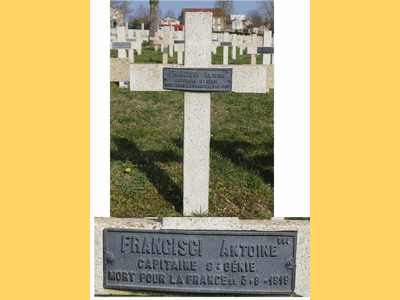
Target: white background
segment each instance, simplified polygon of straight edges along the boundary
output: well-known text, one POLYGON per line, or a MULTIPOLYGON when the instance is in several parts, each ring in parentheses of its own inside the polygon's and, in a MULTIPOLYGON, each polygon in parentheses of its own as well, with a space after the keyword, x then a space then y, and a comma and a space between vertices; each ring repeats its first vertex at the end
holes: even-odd
MULTIPOLYGON (((275 188, 275 217, 310 217, 310 5, 309 0, 280 0, 275 2, 275 35, 274 39, 275 51, 275 133, 274 166, 275 188)), ((90 298, 94 298, 94 266, 93 262, 94 252, 94 217, 109 217, 110 213, 110 121, 109 60, 109 0, 91 0, 90 7, 90 139, 90 186, 91 266, 90 298)), ((213 7, 214 2, 210 0, 210 7, 213 7)), ((282 299, 273 297, 271 299, 282 299)))

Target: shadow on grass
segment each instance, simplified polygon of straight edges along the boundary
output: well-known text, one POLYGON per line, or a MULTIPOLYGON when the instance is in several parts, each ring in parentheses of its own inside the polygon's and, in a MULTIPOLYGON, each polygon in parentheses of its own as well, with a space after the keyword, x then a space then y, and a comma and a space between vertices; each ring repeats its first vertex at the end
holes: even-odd
MULTIPOLYGON (((271 185, 271 187, 274 187, 274 173, 266 168, 273 167, 274 163, 274 155, 257 155, 252 157, 251 160, 247 159, 239 150, 250 151, 261 145, 255 145, 252 143, 242 141, 238 141, 216 140, 211 139, 210 145, 211 151, 215 152, 222 156, 227 158, 233 163, 238 166, 242 167, 249 171, 257 173, 265 183, 271 185)), ((174 139, 173 141, 178 147, 183 148, 183 139, 174 139)), ((273 143, 263 143, 262 146, 268 149, 273 150, 273 143)))
POLYGON ((183 211, 183 190, 169 177, 168 173, 156 165, 155 162, 182 162, 182 158, 171 151, 142 151, 132 142, 124 138, 111 138, 117 147, 117 151, 111 151, 110 156, 111 160, 117 160, 123 162, 128 160, 137 165, 138 169, 147 176, 148 180, 152 183, 164 200, 169 202, 174 206, 176 211, 180 213, 183 211))
MULTIPOLYGON (((270 184, 274 188, 274 173, 266 168, 273 167, 274 161, 274 155, 257 155, 252 157, 251 160, 247 159, 239 150, 251 151, 257 147, 253 144, 248 142, 238 141, 226 141, 214 140, 212 139, 210 144, 211 150, 231 160, 231 162, 248 170, 257 173, 266 184, 270 184)), ((273 150, 273 143, 266 143, 262 145, 269 149, 273 150)))

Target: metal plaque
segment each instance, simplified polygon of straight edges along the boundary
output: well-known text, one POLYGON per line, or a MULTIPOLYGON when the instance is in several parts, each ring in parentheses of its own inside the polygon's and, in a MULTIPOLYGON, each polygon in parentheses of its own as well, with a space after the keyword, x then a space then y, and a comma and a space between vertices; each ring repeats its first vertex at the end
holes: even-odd
POLYGON ((232 46, 232 42, 220 42, 220 46, 232 46))
POLYGON ((182 43, 183 44, 186 42, 183 40, 175 40, 174 43, 177 44, 182 43))
POLYGON ((130 49, 131 47, 131 43, 129 42, 116 42, 112 43, 112 48, 115 49, 130 49))
POLYGON ((230 92, 232 89, 232 68, 221 69, 213 68, 163 68, 163 89, 188 91, 203 92, 230 92))
POLYGON ((257 53, 260 54, 273 54, 274 52, 274 47, 257 47, 257 53))
POLYGON ((103 286, 108 289, 141 290, 198 293, 270 294, 277 295, 288 295, 294 292, 295 285, 296 248, 297 242, 297 232, 289 231, 284 232, 226 231, 192 231, 170 230, 141 230, 109 228, 103 230, 103 286))
POLYGON ((126 39, 127 42, 135 42, 137 40, 135 39, 126 39))

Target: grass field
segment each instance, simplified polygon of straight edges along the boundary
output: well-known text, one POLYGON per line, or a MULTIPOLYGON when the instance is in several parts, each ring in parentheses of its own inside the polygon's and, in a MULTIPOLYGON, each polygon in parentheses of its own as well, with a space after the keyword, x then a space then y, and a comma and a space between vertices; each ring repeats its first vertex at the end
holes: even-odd
MULTIPOLYGON (((145 217, 182 216, 183 148, 183 133, 184 93, 179 91, 167 92, 132 92, 127 89, 119 89, 115 83, 111 84, 111 217, 145 217), (125 172, 126 168, 130 168, 132 172, 125 172)), ((237 216, 241 218, 262 219, 273 216, 274 179, 273 154, 274 129, 273 122, 274 93, 257 94, 211 93, 212 108, 211 119, 210 187, 209 192, 210 205, 208 216, 237 216)))
MULTIPOLYGON (((135 56, 134 63, 162 63, 162 54, 161 50, 155 51, 153 47, 148 47, 148 44, 145 40, 142 45, 142 53, 139 57, 135 49, 135 56)), ((232 60, 232 47, 229 47, 228 64, 251 64, 251 55, 247 53, 245 48, 243 51, 243 55, 239 55, 239 49, 237 46, 237 53, 236 60, 232 60)), ((217 53, 212 55, 212 64, 223 64, 223 47, 217 47, 217 53)), ((168 63, 175 64, 177 63, 177 54, 175 51, 173 57, 168 57, 168 63)), ((110 50, 111 54, 111 58, 118 58, 118 50, 110 50)), ((256 64, 262 64, 262 56, 261 54, 257 56, 256 64)), ((183 54, 183 63, 184 61, 184 52, 183 54)), ((128 58, 128 52, 126 49, 127 53, 128 58)))

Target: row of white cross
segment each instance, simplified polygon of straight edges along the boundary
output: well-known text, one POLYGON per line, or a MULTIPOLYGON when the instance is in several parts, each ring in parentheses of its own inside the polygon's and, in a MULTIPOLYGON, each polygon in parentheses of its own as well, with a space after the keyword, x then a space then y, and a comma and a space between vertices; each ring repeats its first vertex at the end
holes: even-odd
MULTIPOLYGON (((245 42, 243 35, 236 36, 234 35, 229 35, 227 32, 222 35, 218 34, 223 41, 222 43, 214 39, 212 41, 212 53, 216 54, 216 50, 218 46, 223 45, 223 65, 228 65, 228 48, 232 46, 232 59, 236 61, 237 47, 239 47, 239 54, 243 56, 243 49, 247 47, 247 53, 251 55, 251 64, 255 65, 256 63, 257 47, 262 46, 267 47, 271 47, 273 39, 271 31, 265 31, 262 42, 256 34, 254 34, 245 42)), ((162 31, 162 37, 149 38, 155 42, 155 50, 158 51, 159 44, 161 46, 161 50, 164 54, 164 48, 169 48, 168 56, 173 57, 173 51, 178 52, 178 64, 183 64, 183 54, 184 48, 183 41, 183 32, 178 30, 178 39, 173 39, 173 31, 162 31)), ((139 35, 135 39, 133 35, 133 30, 128 30, 128 36, 126 39, 126 28, 120 25, 117 29, 117 42, 130 42, 130 46, 129 53, 130 63, 134 63, 134 50, 136 50, 139 56, 141 54, 143 41, 148 39, 139 35)), ((271 64, 271 54, 263 54, 263 64, 271 64)), ((118 49, 118 58, 126 58, 126 53, 124 49, 118 49)), ((164 56, 163 57, 163 63, 166 63, 164 56)), ((272 54, 272 64, 274 63, 272 54)))
MULTIPOLYGON (((184 215, 191 215, 195 213, 204 213, 208 211, 209 207, 209 168, 210 146, 210 129, 211 113, 210 92, 184 92, 184 130, 183 189, 183 211, 184 215)), ((167 32, 163 35, 163 39, 155 38, 155 42, 161 41, 163 49, 163 63, 166 63, 168 53, 166 46, 170 46, 169 49, 173 49, 172 44, 178 52, 178 63, 182 63, 179 58, 179 53, 185 52, 185 59, 184 68, 211 68, 211 54, 216 41, 212 41, 212 12, 187 12, 185 15, 185 37, 184 42, 173 43, 172 32, 167 32)), ((241 53, 245 44, 252 57, 256 57, 257 49, 259 41, 256 35, 256 39, 243 43, 243 37, 239 37, 237 41, 230 39, 236 57, 236 48, 238 45, 241 53)), ((271 32, 266 31, 264 35, 263 46, 271 46, 272 42, 272 37, 271 32)), ((125 31, 120 30, 120 34, 118 34, 118 42, 125 42, 125 31)), ((264 64, 269 64, 271 60, 270 54, 263 54, 263 58, 264 64)), ((224 64, 227 64, 228 50, 228 46, 223 46, 224 50, 224 64)), ((119 57, 126 57, 125 48, 119 51, 119 57)), ((133 49, 139 44, 141 45, 142 40, 136 38, 133 49)), ((129 55, 133 54, 133 50, 130 50, 129 55)), ((223 39, 228 39, 225 34, 223 39)))

